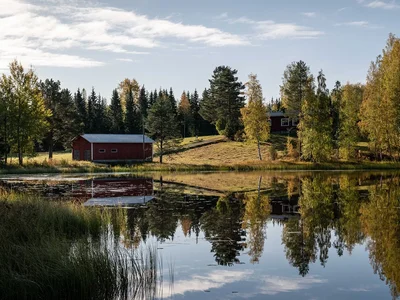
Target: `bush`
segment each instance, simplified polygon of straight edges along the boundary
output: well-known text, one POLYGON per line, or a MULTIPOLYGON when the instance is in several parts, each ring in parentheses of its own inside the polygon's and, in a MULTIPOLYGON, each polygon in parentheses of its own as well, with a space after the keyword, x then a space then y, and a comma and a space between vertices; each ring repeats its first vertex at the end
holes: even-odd
POLYGON ((297 159, 299 157, 299 153, 297 150, 297 144, 294 138, 292 137, 287 137, 286 149, 287 155, 288 157, 297 159))

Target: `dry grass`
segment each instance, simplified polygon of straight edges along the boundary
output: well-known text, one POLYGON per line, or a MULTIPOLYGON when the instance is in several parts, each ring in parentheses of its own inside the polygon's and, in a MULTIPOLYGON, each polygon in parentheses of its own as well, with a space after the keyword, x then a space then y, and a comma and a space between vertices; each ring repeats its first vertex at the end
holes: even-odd
MULTIPOLYGON (((235 142, 229 141, 231 142, 223 142, 188 150, 177 154, 169 155, 165 160, 166 163, 199 165, 232 165, 259 162, 257 146, 255 143, 249 143, 235 142)), ((269 145, 261 145, 263 160, 269 160, 269 145)))
POLYGON ((197 137, 189 137, 182 140, 181 145, 182 146, 194 144, 202 142, 211 141, 217 139, 223 138, 223 136, 219 135, 212 135, 210 136, 200 136, 196 138, 197 137))

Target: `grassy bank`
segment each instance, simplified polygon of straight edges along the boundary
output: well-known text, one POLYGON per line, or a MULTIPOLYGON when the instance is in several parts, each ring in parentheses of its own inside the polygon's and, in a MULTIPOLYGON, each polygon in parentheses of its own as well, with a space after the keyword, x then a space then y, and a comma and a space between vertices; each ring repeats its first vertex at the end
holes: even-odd
POLYGON ((125 299, 139 293, 147 294, 151 293, 157 279, 157 256, 155 250, 150 251, 145 254, 122 249, 116 246, 110 246, 105 237, 109 236, 110 221, 114 219, 110 212, 85 208, 79 205, 43 201, 34 196, 14 194, 2 191, 0 197, 0 299, 125 299))
MULTIPOLYGON (((133 173, 153 171, 165 172, 226 171, 284 170, 392 170, 400 168, 400 162, 390 162, 352 161, 348 162, 340 161, 335 161, 317 164, 290 160, 285 155, 286 136, 273 134, 270 139, 270 143, 262 143, 261 150, 263 161, 259 161, 257 146, 253 143, 226 141, 221 140, 221 136, 210 136, 195 138, 187 138, 182 141, 182 146, 177 153, 166 155, 164 159, 164 164, 157 163, 158 157, 154 157, 154 162, 122 166, 106 166, 83 161, 73 161, 70 152, 56 152, 52 160, 47 160, 47 153, 40 153, 36 157, 27 159, 25 164, 22 168, 16 164, 17 160, 13 159, 12 164, 0 168, 0 174, 25 174, 48 173, 75 173, 126 172, 133 173), (271 145, 274 145, 278 160, 271 161, 271 145), (218 143, 214 143, 217 139, 218 143)), ((359 147, 363 152, 367 151, 366 145, 360 143, 359 147)))
POLYGON ((210 171, 265 171, 272 170, 276 171, 293 170, 387 170, 396 170, 400 169, 400 162, 372 162, 368 161, 352 162, 329 162, 316 164, 307 162, 281 161, 259 161, 257 162, 248 162, 228 164, 204 164, 174 163, 170 162, 162 164, 156 163, 149 163, 121 166, 111 166, 88 164, 84 166, 78 165, 37 164, 33 165, 28 164, 24 166, 9 166, 0 168, 0 174, 30 174, 53 173, 63 173, 67 174, 78 173, 117 173, 122 172, 133 173, 156 172, 187 172, 210 171))

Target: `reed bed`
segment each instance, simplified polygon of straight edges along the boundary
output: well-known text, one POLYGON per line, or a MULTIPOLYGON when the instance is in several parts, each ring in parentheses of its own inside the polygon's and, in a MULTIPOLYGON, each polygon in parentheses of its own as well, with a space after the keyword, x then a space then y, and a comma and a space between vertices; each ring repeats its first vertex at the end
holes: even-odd
POLYGON ((143 248, 137 250, 125 248, 118 243, 110 242, 110 236, 119 237, 120 233, 112 226, 111 221, 121 222, 124 213, 115 214, 115 211, 86 208, 76 204, 46 201, 32 195, 24 195, 0 191, 0 261, 0 299, 153 299, 160 284, 160 260, 155 247, 143 248))

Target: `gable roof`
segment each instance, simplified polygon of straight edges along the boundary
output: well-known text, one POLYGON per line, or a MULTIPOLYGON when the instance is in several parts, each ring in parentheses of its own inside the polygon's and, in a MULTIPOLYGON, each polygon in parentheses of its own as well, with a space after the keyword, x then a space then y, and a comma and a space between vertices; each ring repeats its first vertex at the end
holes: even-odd
MULTIPOLYGON (((84 135, 80 135, 89 142, 92 143, 143 143, 143 135, 139 134, 82 134, 84 135)), ((154 140, 153 140, 145 135, 144 138, 144 142, 147 143, 154 143, 154 140)))
POLYGON ((275 112, 270 112, 269 115, 271 117, 284 117, 284 113, 280 111, 273 111, 275 112))

